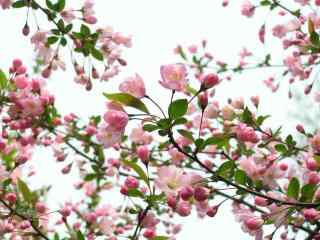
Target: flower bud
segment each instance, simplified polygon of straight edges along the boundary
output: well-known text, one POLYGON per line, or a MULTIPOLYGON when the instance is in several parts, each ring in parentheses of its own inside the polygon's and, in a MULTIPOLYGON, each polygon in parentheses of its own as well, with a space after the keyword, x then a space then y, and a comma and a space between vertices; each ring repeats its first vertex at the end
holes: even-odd
POLYGON ((203 110, 207 107, 208 103, 208 97, 207 93, 203 93, 199 95, 198 98, 198 102, 202 110, 203 110))
POLYGON ((199 186, 201 187, 195 187, 194 192, 194 198, 198 201, 204 201, 208 199, 209 195, 209 190, 207 188, 203 187, 199 186))
POLYGON ((137 154, 138 156, 144 164, 147 164, 149 160, 149 157, 150 153, 148 147, 145 145, 141 146, 140 145, 137 149, 137 154))
POLYGON ((205 90, 213 87, 219 83, 219 79, 218 75, 211 73, 212 74, 208 74, 203 77, 201 88, 205 90))
POLYGON ((191 211, 191 205, 187 202, 183 201, 179 201, 181 202, 178 202, 177 206, 176 211, 180 216, 185 217, 189 215, 190 215, 191 211))

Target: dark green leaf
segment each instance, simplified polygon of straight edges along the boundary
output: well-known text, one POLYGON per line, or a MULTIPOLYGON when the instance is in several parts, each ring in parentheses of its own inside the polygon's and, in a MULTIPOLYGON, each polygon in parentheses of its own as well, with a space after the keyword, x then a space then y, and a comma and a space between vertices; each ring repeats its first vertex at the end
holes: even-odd
POLYGON ((188 107, 188 101, 185 99, 180 99, 173 101, 170 105, 168 111, 170 119, 176 119, 181 117, 185 115, 187 111, 188 107))
POLYGON ((182 129, 180 129, 178 130, 179 134, 192 141, 194 141, 194 139, 192 133, 192 132, 182 129))
POLYGON ((91 51, 91 55, 95 58, 100 61, 103 61, 104 60, 104 56, 103 55, 98 49, 94 48, 92 48, 91 51))
POLYGON ((91 34, 90 29, 90 28, 83 24, 82 23, 80 30, 81 34, 85 36, 89 36, 91 34))
POLYGON ((12 5, 13 8, 21 8, 26 6, 26 1, 24 0, 21 0, 14 2, 12 5))
POLYGON ((51 45, 57 42, 59 38, 55 36, 50 36, 49 38, 48 36, 47 43, 49 45, 51 45))
POLYGON ((230 177, 232 174, 233 176, 235 164, 233 160, 230 160, 225 162, 221 165, 220 166, 217 171, 218 174, 224 177, 230 177))
POLYGON ((120 93, 110 94, 104 93, 103 95, 110 100, 115 101, 116 101, 125 105, 125 106, 129 106, 137 109, 143 111, 141 112, 149 113, 148 109, 147 108, 143 102, 139 99, 129 94, 125 93, 120 93))
POLYGON ((77 240, 85 240, 85 238, 81 231, 79 229, 77 232, 77 240))
POLYGON ((313 184, 308 184, 304 185, 301 189, 301 194, 300 201, 303 202, 312 202, 314 195, 317 189, 317 186, 313 184))
POLYGON ((142 192, 137 189, 129 189, 128 192, 128 196, 131 197, 136 197, 143 198, 144 196, 142 192))
POLYGON ((235 180, 238 184, 245 185, 247 180, 247 176, 245 172, 242 170, 238 169, 237 171, 236 169, 235 176, 235 180))
POLYGON ((143 126, 143 130, 149 132, 151 132, 158 129, 159 127, 156 125, 150 124, 146 124, 143 126))
POLYGON ((295 178, 292 178, 289 184, 287 192, 287 196, 295 199, 298 199, 300 190, 300 184, 298 179, 294 177, 295 178))

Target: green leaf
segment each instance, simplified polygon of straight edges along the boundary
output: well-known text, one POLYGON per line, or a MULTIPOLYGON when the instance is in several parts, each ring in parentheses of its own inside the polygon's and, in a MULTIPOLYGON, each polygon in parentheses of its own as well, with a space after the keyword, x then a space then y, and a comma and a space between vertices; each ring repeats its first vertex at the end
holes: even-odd
POLYGON ((216 145, 218 149, 219 148, 222 148, 227 146, 229 142, 229 140, 228 136, 222 136, 224 135, 220 136, 211 137, 206 140, 205 141, 205 146, 210 145, 216 145))
POLYGON ((300 190, 300 184, 298 179, 294 177, 295 178, 292 178, 289 184, 287 192, 287 196, 295 199, 298 199, 300 190))
POLYGON ((26 1, 24 0, 21 0, 14 2, 12 5, 13 8, 21 8, 26 6, 26 1))
POLYGON ((135 108, 143 112, 148 113, 149 113, 148 109, 147 108, 143 102, 139 99, 129 94, 125 93, 117 93, 111 94, 103 93, 104 96, 110 100, 115 101, 116 101, 123 104, 123 105, 135 108))
POLYGON ((287 149, 285 145, 283 144, 277 144, 275 147, 276 150, 282 154, 286 154, 287 153, 287 149))
POLYGON ((303 202, 312 202, 314 195, 317 189, 317 186, 313 184, 308 184, 304 185, 301 189, 301 194, 300 201, 303 202))
POLYGON ((218 175, 225 177, 230 177, 234 172, 235 164, 233 160, 228 160, 230 161, 227 161, 220 165, 220 166, 217 171, 218 175))
POLYGON ((22 194, 23 198, 26 202, 31 203, 29 204, 33 203, 34 198, 33 195, 33 194, 28 187, 27 184, 20 179, 18 179, 17 184, 18 189, 21 194, 22 194))
POLYGON ((247 180, 247 176, 245 172, 242 170, 238 169, 237 171, 236 169, 235 176, 235 181, 240 184, 243 185, 245 185, 247 180))
POLYGON ((77 240, 85 240, 85 238, 81 231, 78 230, 76 234, 77 236, 77 240))
POLYGON ((129 189, 128 192, 128 196, 131 197, 136 197, 143 198, 144 196, 142 192, 137 189, 129 189))
POLYGON ((173 125, 179 125, 187 123, 187 119, 182 117, 183 118, 180 118, 176 119, 173 123, 173 125))
POLYGON ((57 42, 59 38, 55 36, 50 36, 49 38, 48 36, 47 43, 49 45, 51 45, 57 42))
POLYGON ((170 238, 166 236, 157 236, 155 237, 154 237, 150 240, 167 240, 170 238))
POLYGON ((8 80, 4 72, 0 69, 0 90, 3 90, 7 88, 8 80))
POLYGON ((82 23, 80 30, 81 34, 85 36, 89 36, 91 34, 90 29, 90 28, 83 24, 82 23))
POLYGON ((66 2, 65 0, 59 0, 57 4, 56 3, 57 7, 56 8, 58 12, 60 12, 65 8, 66 2))
POLYGON ((57 232, 56 234, 55 232, 54 236, 54 240, 60 240, 60 238, 57 232))
POLYGON ((187 111, 188 107, 188 101, 185 99, 180 99, 173 101, 170 105, 168 111, 170 119, 176 119, 181 117, 185 115, 187 111))
POLYGON ((245 108, 241 116, 241 121, 245 123, 250 125, 251 124, 253 123, 253 118, 252 114, 249 109, 250 108, 246 107, 245 108))
POLYGON ((100 61, 103 61, 104 60, 104 56, 103 55, 98 49, 94 48, 92 48, 91 51, 91 55, 95 58, 100 61))
POLYGON ((86 181, 90 181, 96 178, 97 178, 97 174, 95 173, 90 173, 92 174, 87 174, 84 179, 86 181))
POLYGON ((142 180, 147 183, 148 186, 149 184, 149 180, 146 174, 142 168, 136 163, 132 161, 123 160, 123 163, 135 171, 142 180))
POLYGON ((143 130, 149 132, 151 132, 157 130, 159 127, 156 125, 150 124, 146 124, 143 126, 143 130))
POLYGON ((179 129, 178 132, 179 134, 188 139, 192 141, 194 141, 194 139, 192 133, 192 132, 182 129, 179 129))

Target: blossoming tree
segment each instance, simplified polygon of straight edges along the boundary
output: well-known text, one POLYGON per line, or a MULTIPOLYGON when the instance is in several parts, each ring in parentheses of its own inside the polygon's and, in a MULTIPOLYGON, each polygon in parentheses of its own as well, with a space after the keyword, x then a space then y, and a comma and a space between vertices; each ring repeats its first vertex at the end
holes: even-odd
MULTIPOLYGON (((319 94, 314 92, 317 82, 313 75, 319 63, 320 43, 319 35, 320 19, 318 12, 319 0, 244 0, 240 11, 245 17, 254 18, 257 9, 279 16, 282 21, 276 25, 270 25, 266 20, 255 37, 264 45, 266 33, 282 41, 285 56, 282 64, 275 63, 276 53, 268 54, 262 61, 254 62, 250 57, 254 54, 246 49, 241 50, 239 64, 234 66, 213 57, 207 50, 207 42, 187 47, 179 46, 174 50, 178 57, 176 63, 166 63, 160 67, 159 85, 171 93, 168 106, 154 100, 145 87, 143 78, 138 74, 123 80, 119 85, 119 93, 105 92, 106 110, 102 116, 93 116, 88 119, 81 119, 74 113, 62 116, 55 106, 55 98, 46 88, 46 81, 54 81, 54 71, 65 68, 65 61, 71 61, 75 72, 74 81, 90 91, 96 80, 106 81, 117 75, 127 62, 121 57, 121 50, 131 46, 131 38, 110 28, 98 27, 92 0, 85 0, 82 6, 73 6, 64 0, 0 0, 0 6, 5 10, 15 8, 27 12, 26 22, 22 29, 22 34, 30 37, 37 58, 35 70, 30 72, 20 59, 13 59, 11 68, 0 70, 0 107, 1 111, 0 166, 0 239, 44 239, 48 240, 121 239, 148 239, 155 240, 176 239, 182 226, 174 222, 174 215, 187 217, 194 211, 201 218, 219 218, 219 210, 227 202, 232 203, 232 211, 244 232, 256 239, 320 239, 320 174, 320 132, 307 132, 301 123, 293 131, 305 138, 305 144, 300 144, 290 135, 281 134, 281 126, 273 130, 264 122, 270 116, 258 115, 259 96, 252 96, 250 102, 245 102, 242 98, 234 99, 223 105, 216 100, 214 93, 219 90, 219 84, 250 69, 260 69, 279 68, 282 74, 281 80, 271 76, 263 83, 275 93, 281 82, 288 80, 290 85, 300 80, 306 82, 304 91, 306 95, 315 94, 315 100, 319 101, 319 94), (49 190, 46 186, 32 190, 28 185, 31 176, 38 173, 27 171, 25 164, 33 161, 32 154, 39 146, 52 150, 57 161, 63 163, 62 174, 77 171, 75 190, 83 192, 83 197, 75 202, 64 202, 60 209, 51 209, 45 200, 49 190), (104 195, 112 192, 129 201, 110 204, 104 195), (37 17, 43 17, 48 20, 47 29, 39 28, 37 17), (70 59, 65 58, 63 52, 70 52, 70 59), (31 16, 36 24, 29 26, 31 16)), ((227 8, 229 1, 223 0, 221 4, 227 8)))

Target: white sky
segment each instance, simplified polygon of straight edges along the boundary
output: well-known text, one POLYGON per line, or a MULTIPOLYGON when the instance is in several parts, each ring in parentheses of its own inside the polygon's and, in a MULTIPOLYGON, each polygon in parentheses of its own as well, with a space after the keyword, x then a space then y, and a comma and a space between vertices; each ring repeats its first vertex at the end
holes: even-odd
MULTIPOLYGON (((203 38, 208 39, 209 45, 213 55, 236 63, 238 53, 242 46, 252 46, 262 57, 266 50, 262 45, 258 43, 257 34, 258 29, 265 19, 249 20, 239 15, 240 0, 235 0, 229 9, 223 9, 220 5, 221 0, 163 0, 159 1, 141 0, 96 0, 97 4, 96 8, 99 21, 99 25, 111 25, 116 30, 133 35, 133 48, 125 51, 126 60, 129 64, 121 78, 137 72, 146 80, 148 94, 164 103, 168 98, 168 94, 156 85, 159 78, 159 66, 176 60, 172 50, 178 43, 186 44, 199 43, 203 38)), ((72 111, 82 116, 104 112, 104 99, 99 94, 104 91, 111 92, 117 88, 119 79, 98 86, 90 94, 76 86, 73 82, 73 72, 69 70, 54 74, 50 86, 56 94, 58 107, 65 113, 72 111)), ((238 77, 234 82, 225 84, 217 90, 217 99, 224 99, 234 96, 249 96, 259 94, 262 99, 262 111, 268 113, 277 113, 272 119, 272 123, 284 124, 289 103, 285 91, 281 91, 276 95, 269 93, 261 83, 271 70, 249 72, 238 77)), ((0 67, 8 67, 13 58, 19 57, 32 66, 32 48, 28 41, 20 35, 25 19, 25 12, 20 10, 0 11, 0 67)), ((178 239, 193 240, 197 237, 203 239, 249 239, 249 236, 243 233, 231 214, 230 208, 225 206, 214 219, 199 220, 195 218, 180 219, 185 225, 178 239)), ((57 167, 55 163, 49 159, 48 155, 42 150, 35 155, 37 165, 41 170, 37 179, 48 184, 54 181, 56 186, 51 196, 52 200, 61 202, 62 195, 68 199, 72 198, 71 192, 72 188, 70 177, 60 176, 59 171, 61 167, 57 167)), ((68 0, 77 7, 83 1, 75 0, 68 0)), ((293 127, 295 124, 287 124, 286 127, 293 127)), ((273 51, 279 50, 278 46, 273 51)))

